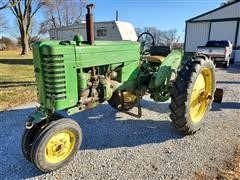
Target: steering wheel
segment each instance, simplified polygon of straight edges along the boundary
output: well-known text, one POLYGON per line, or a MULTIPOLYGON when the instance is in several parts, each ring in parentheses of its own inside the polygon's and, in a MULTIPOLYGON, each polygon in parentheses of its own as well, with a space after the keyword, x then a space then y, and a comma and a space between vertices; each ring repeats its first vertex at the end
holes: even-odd
POLYGON ((141 43, 141 53, 142 55, 146 55, 150 53, 150 48, 154 46, 155 46, 155 42, 154 38, 152 34, 148 32, 144 32, 142 33, 138 36, 138 40, 137 41, 141 43))

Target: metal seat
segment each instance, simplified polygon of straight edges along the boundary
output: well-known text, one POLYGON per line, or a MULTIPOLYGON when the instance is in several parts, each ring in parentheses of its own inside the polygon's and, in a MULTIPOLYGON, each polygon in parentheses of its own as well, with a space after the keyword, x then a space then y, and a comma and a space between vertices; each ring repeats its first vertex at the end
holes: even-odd
POLYGON ((165 57, 163 56, 146 56, 143 58, 149 62, 156 63, 162 63, 164 61, 165 57))

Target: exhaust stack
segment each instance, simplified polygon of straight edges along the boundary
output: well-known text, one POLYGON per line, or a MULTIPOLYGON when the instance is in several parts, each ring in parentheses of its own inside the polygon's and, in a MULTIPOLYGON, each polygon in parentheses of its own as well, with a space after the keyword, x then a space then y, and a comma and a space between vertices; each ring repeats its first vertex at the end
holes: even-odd
POLYGON ((95 4, 90 4, 86 6, 87 10, 86 19, 86 24, 87 38, 87 42, 91 45, 95 44, 94 43, 94 22, 93 18, 94 18, 93 14, 93 10, 95 6, 95 4))

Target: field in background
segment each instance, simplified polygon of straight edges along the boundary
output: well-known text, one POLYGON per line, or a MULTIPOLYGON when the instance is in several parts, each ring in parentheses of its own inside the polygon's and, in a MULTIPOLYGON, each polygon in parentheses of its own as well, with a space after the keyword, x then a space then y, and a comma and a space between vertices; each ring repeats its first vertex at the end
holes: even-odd
POLYGON ((34 80, 35 80, 34 76, 32 58, 32 54, 30 54, 26 56, 22 56, 20 55, 20 51, 0 51, 0 111, 2 111, 15 106, 36 101, 36 89, 34 80))
POLYGON ((20 53, 22 52, 19 50, 9 50, 7 51, 0 51, 0 57, 1 61, 3 59, 14 59, 12 58, 19 59, 32 59, 32 53, 28 54, 30 55, 26 55, 22 56, 20 53))

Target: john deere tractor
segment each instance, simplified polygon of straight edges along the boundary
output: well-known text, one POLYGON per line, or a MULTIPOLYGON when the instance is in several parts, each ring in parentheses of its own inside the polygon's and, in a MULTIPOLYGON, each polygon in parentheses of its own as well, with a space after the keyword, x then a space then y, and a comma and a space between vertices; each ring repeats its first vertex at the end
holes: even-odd
POLYGON ((159 102, 163 102, 171 99, 170 108, 171 112, 170 116, 172 123, 176 130, 185 135, 195 133, 199 128, 212 103, 215 90, 215 70, 212 61, 203 55, 196 55, 190 58, 185 58, 182 50, 171 50, 165 47, 155 46, 154 40, 151 34, 147 33, 140 34, 139 42, 121 41, 95 41, 92 10, 94 6, 92 4, 87 6, 88 12, 86 16, 87 34, 87 39, 85 42, 81 35, 76 35, 72 41, 48 41, 38 42, 33 45, 34 67, 38 92, 38 101, 40 105, 35 112, 29 115, 26 125, 25 131, 22 138, 22 147, 23 155, 39 169, 44 172, 52 171, 61 167, 68 163, 74 156, 80 147, 83 139, 81 129, 78 123, 57 113, 62 110, 67 111, 68 115, 74 114, 96 106, 101 103, 108 102, 110 106, 121 111, 131 113, 131 109, 136 106, 138 109, 136 116, 141 117, 141 106, 140 99, 145 95, 149 95, 153 101, 159 102))

